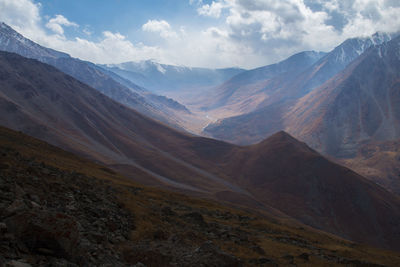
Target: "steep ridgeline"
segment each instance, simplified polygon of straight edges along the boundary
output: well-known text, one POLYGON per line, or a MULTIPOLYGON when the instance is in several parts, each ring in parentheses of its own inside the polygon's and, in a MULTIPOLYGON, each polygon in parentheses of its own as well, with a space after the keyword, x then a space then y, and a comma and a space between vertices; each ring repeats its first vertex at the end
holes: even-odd
POLYGON ((72 58, 67 54, 43 47, 22 36, 4 23, 0 23, 0 50, 16 53, 29 58, 33 58, 45 63, 52 65, 82 82, 85 83, 117 101, 135 109, 144 114, 151 117, 167 123, 178 128, 182 128, 178 119, 171 119, 171 117, 177 117, 181 111, 186 114, 190 112, 182 105, 174 101, 171 105, 172 100, 170 99, 152 94, 146 90, 132 83, 123 82, 124 79, 113 73, 108 72, 92 63, 74 58, 72 58))
POLYGON ((320 229, 346 238, 376 246, 400 250, 400 199, 396 196, 349 170, 329 161, 302 143, 282 132, 256 145, 241 147, 211 139, 196 137, 179 132, 144 116, 133 110, 113 100, 51 66, 13 54, 0 52, 0 123, 4 126, 27 133, 65 149, 85 156, 123 173, 139 182, 176 190, 189 194, 216 199, 236 205, 248 207, 259 211, 294 219, 320 229))
POLYGON ((256 110, 261 103, 269 98, 293 79, 321 58, 326 53, 311 51, 296 54, 281 62, 274 64, 243 72, 233 77, 218 87, 212 92, 199 100, 201 108, 206 111, 211 112, 217 116, 222 116, 219 114, 229 115, 229 111, 233 114, 241 114, 256 110))
POLYGON ((117 64, 102 65, 101 67, 105 68, 132 82, 159 94, 165 95, 178 96, 184 99, 202 95, 208 89, 218 85, 229 79, 233 76, 244 71, 243 69, 237 68, 216 69, 198 68, 194 68, 182 66, 177 66, 162 64, 149 60, 145 61, 137 62, 128 62, 117 64))
POLYGON ((290 72, 283 76, 273 77, 260 86, 259 91, 256 95, 262 95, 263 97, 252 112, 224 119, 208 126, 203 132, 216 138, 242 144, 254 143, 259 141, 279 130, 286 129, 297 137, 296 132, 288 130, 293 126, 289 124, 291 108, 298 102, 300 98, 312 93, 314 89, 330 79, 343 70, 354 60, 371 46, 378 45, 390 40, 391 36, 386 34, 376 34, 367 38, 355 38, 347 40, 307 68, 297 72, 290 72))
POLYGON ((365 142, 394 140, 400 138, 400 36, 391 41, 369 49, 343 71, 332 79, 298 101, 294 107, 287 114, 286 129, 312 146, 325 153, 339 157, 350 157, 356 155, 359 145, 365 142))
POLYGON ((51 49, 43 47, 22 36, 5 23, 0 22, 0 46, 1 50, 16 53, 25 57, 34 58, 39 60, 47 58, 71 58, 68 54, 64 53, 51 49))
POLYGON ((392 35, 384 33, 376 33, 369 37, 347 39, 345 41, 323 57, 305 72, 300 75, 296 81, 297 87, 297 93, 300 95, 304 95, 325 82, 346 68, 350 63, 356 59, 363 53, 371 47, 385 43, 391 40, 392 35))

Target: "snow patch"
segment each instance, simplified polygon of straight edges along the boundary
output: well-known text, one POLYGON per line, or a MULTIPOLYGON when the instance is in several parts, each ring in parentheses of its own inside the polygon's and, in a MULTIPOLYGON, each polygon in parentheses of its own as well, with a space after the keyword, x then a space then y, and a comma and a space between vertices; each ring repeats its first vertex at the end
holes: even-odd
POLYGON ((162 64, 154 63, 158 71, 162 73, 163 74, 165 74, 166 71, 167 70, 160 65, 162 64))

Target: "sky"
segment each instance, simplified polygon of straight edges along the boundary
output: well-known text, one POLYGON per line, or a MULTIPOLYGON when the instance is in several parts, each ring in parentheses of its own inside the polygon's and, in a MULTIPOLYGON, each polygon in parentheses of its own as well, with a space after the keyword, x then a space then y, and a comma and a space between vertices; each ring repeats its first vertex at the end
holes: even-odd
POLYGON ((44 46, 68 53, 74 57, 100 64, 118 63, 130 61, 152 60, 166 64, 214 68, 232 67, 253 68, 278 62, 298 52, 312 50, 328 52, 347 38, 371 35, 376 32, 396 32, 400 30, 400 0, 142 0, 0 0, 0 19, 28 38, 44 46))

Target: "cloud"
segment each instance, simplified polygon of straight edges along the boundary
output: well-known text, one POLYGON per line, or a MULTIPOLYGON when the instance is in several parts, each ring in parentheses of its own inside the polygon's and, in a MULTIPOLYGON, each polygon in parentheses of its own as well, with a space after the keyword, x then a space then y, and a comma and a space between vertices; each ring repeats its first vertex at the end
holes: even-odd
POLYGON ((0 20, 12 26, 19 32, 25 35, 29 35, 31 36, 41 30, 38 24, 40 23, 41 19, 39 12, 40 5, 32 2, 28 0, 0 0, 0 20))
POLYGON ((119 33, 115 33, 108 31, 104 31, 102 34, 102 39, 98 42, 94 42, 81 38, 77 38, 71 41, 62 41, 57 45, 66 48, 70 53, 76 57, 98 63, 107 63, 124 62, 128 60, 134 60, 136 61, 145 60, 149 58, 160 58, 160 53, 159 48, 147 46, 140 43, 135 45, 130 42, 125 36, 119 33))
POLYGON ((172 38, 176 38, 178 37, 177 33, 171 30, 171 26, 170 25, 167 21, 163 20, 149 20, 148 22, 141 26, 143 31, 159 33, 161 37, 166 38, 164 39, 172 38))
POLYGON ((212 5, 207 4, 203 5, 199 8, 197 10, 198 14, 205 16, 213 17, 215 18, 219 18, 221 14, 222 9, 224 8, 224 4, 220 2, 214 2, 214 1, 210 4, 212 5))
POLYGON ((62 35, 64 34, 64 30, 62 26, 73 27, 78 27, 77 23, 71 22, 68 19, 61 15, 56 15, 55 17, 50 19, 46 25, 46 27, 50 29, 57 34, 62 35))
MULTIPOLYGON (((63 34, 64 33, 63 26, 72 27, 79 27, 76 23, 70 21, 62 15, 58 15, 50 19, 45 25, 45 27, 42 26, 43 21, 40 15, 40 4, 35 3, 31 0, 0 0, 0 20, 6 23, 26 37, 44 46, 68 53, 75 57, 97 63, 110 63, 121 62, 129 60, 144 60, 150 58, 162 59, 160 48, 156 47, 147 46, 141 43, 135 44, 127 40, 125 36, 119 33, 113 33, 109 31, 104 31, 98 41, 90 41, 86 39, 80 38, 67 39, 63 34), (47 33, 46 29, 50 29, 51 33, 47 33)), ((87 25, 81 30, 86 36, 92 34, 87 25)))
POLYGON ((400 30, 400 16, 394 14, 400 14, 400 2, 392 0, 356 0, 352 1, 344 0, 283 0, 279 1, 271 0, 218 0, 209 5, 203 5, 201 9, 197 10, 200 15, 211 15, 212 6, 218 4, 221 9, 215 12, 215 17, 220 16, 225 9, 225 25, 218 27, 229 32, 229 37, 225 40, 250 53, 250 58, 254 58, 252 64, 256 65, 265 62, 272 62, 280 60, 302 50, 316 50, 329 51, 345 39, 353 37, 371 35, 377 31, 393 32, 400 30))
POLYGON ((97 63, 117 63, 123 61, 153 59, 163 63, 217 68, 221 67, 238 66, 250 68, 273 63, 300 51, 309 50, 329 51, 347 38, 370 35, 377 31, 393 32, 400 30, 400 1, 396 0, 262 0, 218 0, 210 1, 188 0, 199 17, 192 21, 188 19, 185 25, 170 25, 168 18, 160 20, 150 18, 136 33, 154 34, 162 38, 151 39, 152 44, 131 41, 134 37, 102 29, 102 34, 98 35, 90 30, 90 25, 80 27, 61 14, 48 19, 40 15, 41 5, 31 0, 0 0, 0 20, 8 24, 25 36, 42 45, 71 54, 72 56, 97 63), (79 37, 67 37, 63 35, 65 27, 75 27, 79 37), (193 22, 198 20, 206 22, 200 25, 193 22))

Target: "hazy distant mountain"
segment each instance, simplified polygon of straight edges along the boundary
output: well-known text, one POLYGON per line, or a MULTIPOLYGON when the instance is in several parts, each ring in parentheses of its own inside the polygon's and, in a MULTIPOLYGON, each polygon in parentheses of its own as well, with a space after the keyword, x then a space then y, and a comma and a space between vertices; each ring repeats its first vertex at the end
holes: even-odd
POLYGON ((202 109, 208 111, 215 110, 213 113, 217 114, 226 111, 230 111, 234 114, 238 114, 247 113, 254 110, 265 100, 270 98, 283 87, 292 81, 300 73, 309 67, 326 54, 322 52, 308 51, 296 54, 281 62, 247 71, 241 73, 236 75, 221 85, 216 88, 209 94, 199 98, 198 102, 202 109))
POLYGON ((299 93, 303 95, 328 80, 341 71, 350 63, 372 46, 379 45, 392 39, 392 35, 384 33, 377 33, 369 37, 355 38, 348 39, 338 46, 317 62, 313 66, 300 76, 297 81, 299 93))
POLYGON ((146 115, 170 124, 175 127, 182 128, 180 120, 174 117, 179 117, 178 113, 183 111, 185 114, 190 113, 184 106, 173 100, 160 96, 153 95, 145 89, 133 83, 127 81, 123 82, 124 79, 113 73, 107 71, 90 62, 84 61, 71 57, 67 54, 43 47, 22 36, 4 23, 0 23, 0 50, 16 53, 29 58, 33 58, 54 66, 64 72, 89 85, 115 100, 139 111, 146 115))
POLYGON ((129 80, 134 83, 149 89, 154 92, 161 94, 183 93, 194 94, 199 90, 203 90, 220 84, 244 70, 239 68, 214 69, 200 68, 194 68, 182 66, 177 66, 161 64, 151 60, 145 60, 147 61, 135 62, 129 62, 118 64, 101 65, 104 67, 129 80))
POLYGON ((319 150, 334 156, 353 156, 362 142, 373 140, 378 141, 385 141, 394 140, 400 137, 400 36, 388 42, 372 47, 353 62, 342 72, 306 96, 300 99, 287 115, 287 125, 286 129, 319 150))
MULTIPOLYGON (((224 119, 214 124, 209 125, 204 131, 209 135, 217 138, 243 144, 255 143, 277 131, 284 129, 291 129, 295 126, 290 125, 288 113, 297 102, 301 98, 308 94, 312 94, 313 89, 330 79, 345 68, 350 63, 371 46, 381 44, 390 39, 392 36, 385 34, 376 34, 368 38, 356 38, 347 40, 313 64, 301 72, 297 73, 293 72, 283 77, 279 77, 268 80, 260 86, 258 95, 264 94, 263 99, 257 103, 257 108, 248 113, 224 119)), ((294 131, 288 131, 297 137, 294 131)), ((313 107, 308 106, 303 107, 308 109, 313 107)), ((299 124, 299 122, 294 120, 293 123, 299 124)))

